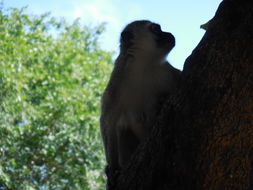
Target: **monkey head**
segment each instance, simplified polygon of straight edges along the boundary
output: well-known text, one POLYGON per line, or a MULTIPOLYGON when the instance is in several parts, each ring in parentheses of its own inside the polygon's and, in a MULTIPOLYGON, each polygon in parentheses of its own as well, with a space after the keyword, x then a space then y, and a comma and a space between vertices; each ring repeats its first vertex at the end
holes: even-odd
POLYGON ((160 57, 164 58, 171 50, 175 45, 175 39, 173 35, 171 33, 162 31, 160 25, 149 21, 147 20, 141 20, 139 21, 135 21, 127 25, 123 31, 122 30, 120 41, 120 47, 121 53, 135 54, 141 54, 150 55, 150 57, 160 57))

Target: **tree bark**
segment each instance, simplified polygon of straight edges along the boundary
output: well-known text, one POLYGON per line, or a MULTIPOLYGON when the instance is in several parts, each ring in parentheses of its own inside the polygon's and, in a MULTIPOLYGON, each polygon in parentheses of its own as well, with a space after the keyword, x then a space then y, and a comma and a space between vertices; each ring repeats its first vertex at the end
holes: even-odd
POLYGON ((182 72, 182 81, 175 95, 168 97, 162 108, 150 138, 138 148, 129 165, 117 175, 108 175, 108 190, 115 190, 188 190, 253 190, 253 0, 224 0, 220 5, 213 19, 209 22, 208 29, 199 44, 187 59, 182 72))

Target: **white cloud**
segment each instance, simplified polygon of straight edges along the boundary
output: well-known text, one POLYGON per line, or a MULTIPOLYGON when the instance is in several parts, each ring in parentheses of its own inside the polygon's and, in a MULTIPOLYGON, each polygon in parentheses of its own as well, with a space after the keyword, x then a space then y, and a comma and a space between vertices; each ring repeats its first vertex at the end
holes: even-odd
POLYGON ((125 18, 122 18, 122 11, 117 5, 117 0, 73 0, 72 3, 72 7, 71 12, 68 13, 70 18, 71 16, 74 20, 76 18, 80 18, 82 22, 93 25, 95 24, 106 23, 106 31, 103 35, 101 39, 101 44, 102 48, 109 50, 116 50, 117 48, 119 32, 120 32, 122 20, 125 18))
POLYGON ((137 18, 141 15, 141 10, 140 6, 136 3, 131 1, 129 2, 127 1, 123 2, 119 0, 72 0, 71 3, 71 8, 64 14, 73 19, 80 18, 82 22, 93 25, 95 24, 106 23, 106 31, 101 39, 101 45, 103 49, 110 50, 114 50, 114 51, 118 49, 118 41, 120 33, 123 27, 129 22, 137 18))
MULTIPOLYGON (((70 21, 80 18, 82 23, 88 25, 94 26, 102 23, 106 23, 106 30, 100 39, 102 49, 117 51, 119 43, 118 44, 120 33, 124 26, 130 22, 136 19, 140 19, 142 12, 142 6, 137 1, 131 0, 127 1, 117 0, 74 0, 70 1, 66 0, 48 0, 36 2, 32 0, 23 0, 30 6, 32 11, 37 13, 41 13, 49 11, 52 12, 52 15, 58 17, 63 17, 70 21)), ((16 0, 9 0, 14 1, 16 0)))
POLYGON ((108 1, 109 0, 89 0, 87 1, 73 1, 74 5, 74 9, 72 10, 73 16, 73 17, 77 18, 78 17, 82 18, 84 20, 88 20, 89 22, 96 23, 106 22, 114 25, 118 25, 120 22, 120 17, 119 19, 120 14, 117 8, 113 3, 108 1))

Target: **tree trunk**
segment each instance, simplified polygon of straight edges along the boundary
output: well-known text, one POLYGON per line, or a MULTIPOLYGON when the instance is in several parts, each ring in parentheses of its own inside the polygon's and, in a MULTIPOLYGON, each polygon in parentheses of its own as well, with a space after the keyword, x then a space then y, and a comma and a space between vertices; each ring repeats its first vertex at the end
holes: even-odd
POLYGON ((133 157, 129 166, 117 175, 108 175, 108 190, 115 190, 188 190, 253 190, 253 0, 224 0, 220 5, 214 18, 210 21, 207 31, 200 43, 186 61, 182 74, 182 82, 175 95, 167 98, 159 115, 151 137, 139 147, 137 152, 133 157))

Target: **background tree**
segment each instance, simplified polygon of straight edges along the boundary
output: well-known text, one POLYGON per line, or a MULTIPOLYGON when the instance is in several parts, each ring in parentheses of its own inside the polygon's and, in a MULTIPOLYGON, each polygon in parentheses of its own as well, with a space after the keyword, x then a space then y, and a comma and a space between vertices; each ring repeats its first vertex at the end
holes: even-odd
POLYGON ((57 20, 48 14, 40 15, 27 15, 24 9, 6 9, 2 6, 0 10, 0 189, 4 190, 11 189, 24 190, 37 189, 55 189, 104 189, 103 169, 105 164, 98 124, 100 94, 103 90, 111 69, 111 54, 100 49, 98 45, 98 39, 104 30, 104 26, 92 27, 82 26, 78 20, 70 24, 62 20, 57 20))
POLYGON ((226 190, 253 190, 253 184, 253 60, 253 1, 247 0, 223 0, 218 9, 215 16, 208 24, 208 28, 204 37, 192 53, 186 60, 182 74, 182 82, 174 96, 168 97, 159 115, 151 137, 145 143, 141 145, 128 166, 118 175, 109 175, 109 189, 126 190, 168 189, 175 190, 226 190))

